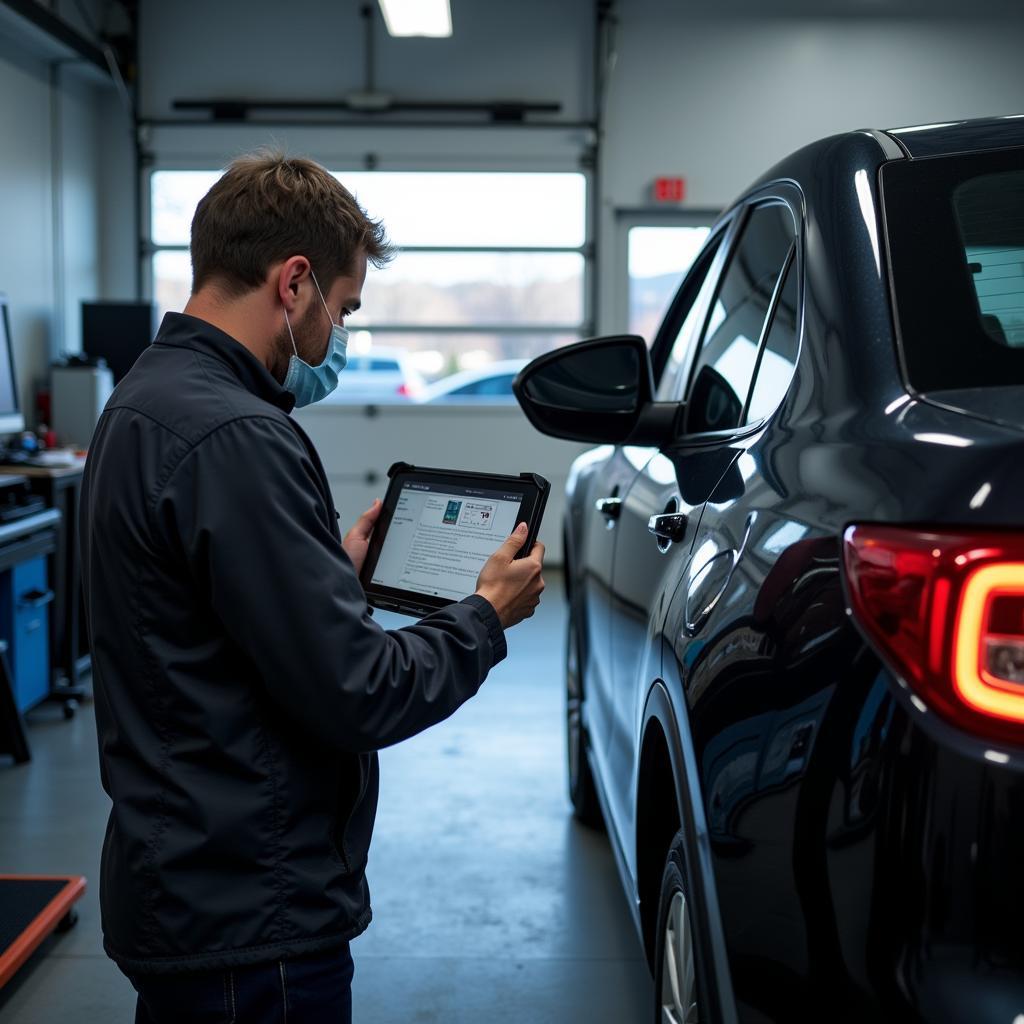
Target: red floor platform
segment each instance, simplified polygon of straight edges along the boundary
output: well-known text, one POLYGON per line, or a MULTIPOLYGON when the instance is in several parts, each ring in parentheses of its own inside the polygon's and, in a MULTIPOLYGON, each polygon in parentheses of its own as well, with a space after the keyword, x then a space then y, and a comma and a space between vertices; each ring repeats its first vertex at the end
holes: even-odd
POLYGON ((77 919, 73 904, 85 893, 86 879, 81 876, 0 875, 0 988, 7 984, 18 970, 46 938, 54 931, 64 931, 73 926, 77 919))

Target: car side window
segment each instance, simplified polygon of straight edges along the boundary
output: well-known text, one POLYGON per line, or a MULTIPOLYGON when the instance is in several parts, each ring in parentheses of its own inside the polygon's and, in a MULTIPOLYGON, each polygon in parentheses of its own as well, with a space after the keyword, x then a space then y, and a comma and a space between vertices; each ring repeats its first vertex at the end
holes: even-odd
POLYGON ((754 375, 762 332, 770 309, 775 289, 787 260, 795 235, 793 217, 786 205, 770 202, 752 209, 739 241, 732 253, 712 308, 691 378, 684 428, 687 434, 729 430, 743 423, 743 412, 754 375))
POLYGON ((797 261, 794 255, 790 260, 785 279, 779 294, 768 333, 759 359, 745 422, 755 423, 770 416, 781 403, 788 389, 795 370, 798 352, 798 274, 797 261))
POLYGON ((672 401, 681 397, 683 386, 682 377, 688 365, 687 353, 691 350, 700 328, 699 313, 706 305, 699 299, 725 232, 721 231, 708 243, 696 260, 693 272, 688 275, 681 289, 685 288, 691 301, 685 314, 673 307, 671 315, 682 316, 682 321, 671 347, 658 385, 656 397, 657 401, 672 401))

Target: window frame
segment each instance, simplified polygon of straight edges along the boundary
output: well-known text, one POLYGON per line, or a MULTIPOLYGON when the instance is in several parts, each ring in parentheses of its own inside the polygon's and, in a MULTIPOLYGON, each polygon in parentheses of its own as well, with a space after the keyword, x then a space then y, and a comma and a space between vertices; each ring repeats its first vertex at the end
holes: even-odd
MULTIPOLYGON (((798 332, 797 363, 803 348, 804 283, 803 276, 804 203, 802 193, 793 182, 775 182, 747 197, 730 213, 732 217, 731 229, 723 242, 724 260, 717 268, 718 277, 704 313, 697 344, 688 353, 687 383, 681 397, 675 399, 685 404, 689 402, 695 380, 696 364, 704 344, 708 321, 720 286, 744 233, 753 210, 757 207, 780 204, 788 208, 794 223, 794 237, 775 283, 769 305, 758 340, 754 371, 743 404, 742 419, 746 416, 749 400, 755 385, 765 343, 773 321, 786 272, 795 259, 798 273, 798 305, 797 316, 798 332)), ((684 445, 711 445, 748 436, 760 430, 770 417, 761 420, 720 431, 681 433, 677 443, 684 445)), ((685 425, 685 413, 679 420, 685 425)))

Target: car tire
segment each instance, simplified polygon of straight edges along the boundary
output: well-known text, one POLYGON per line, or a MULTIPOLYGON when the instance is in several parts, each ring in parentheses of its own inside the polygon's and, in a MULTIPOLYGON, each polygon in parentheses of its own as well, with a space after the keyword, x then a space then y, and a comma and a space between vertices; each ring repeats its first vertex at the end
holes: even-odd
POLYGON ((703 922, 703 909, 695 897, 687 863, 685 834, 681 829, 672 841, 665 864, 660 892, 655 942, 654 979, 655 1010, 654 1017, 656 1024, 696 1024, 709 1021, 710 977, 701 939, 703 922))
POLYGON ((604 827, 604 821, 587 752, 588 740, 582 718, 583 692, 582 664, 575 615, 570 611, 567 629, 565 678, 566 682, 566 741, 568 768, 569 795, 575 818, 590 828, 600 829, 604 827))

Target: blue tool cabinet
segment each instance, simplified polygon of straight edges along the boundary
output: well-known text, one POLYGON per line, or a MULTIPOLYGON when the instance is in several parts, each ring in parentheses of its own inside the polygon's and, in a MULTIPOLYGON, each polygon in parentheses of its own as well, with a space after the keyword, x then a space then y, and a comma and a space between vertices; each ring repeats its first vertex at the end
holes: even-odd
POLYGON ((47 583, 46 557, 37 555, 0 572, 0 638, 7 641, 12 688, 18 710, 24 712, 47 697, 50 687, 48 606, 55 596, 47 583))
POLYGON ((51 576, 53 564, 60 550, 59 531, 64 522, 61 512, 33 493, 26 477, 0 472, 0 756, 12 755, 17 765, 31 759, 21 713, 53 696, 51 656, 51 622, 55 596, 54 579, 60 582, 59 574, 51 576))

